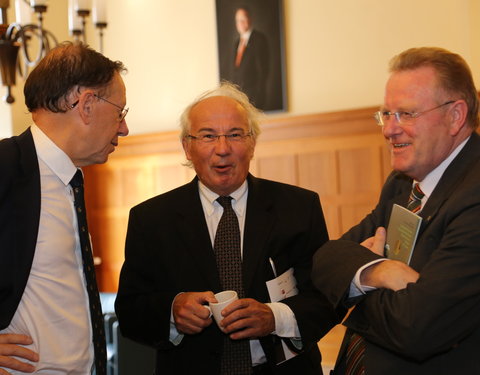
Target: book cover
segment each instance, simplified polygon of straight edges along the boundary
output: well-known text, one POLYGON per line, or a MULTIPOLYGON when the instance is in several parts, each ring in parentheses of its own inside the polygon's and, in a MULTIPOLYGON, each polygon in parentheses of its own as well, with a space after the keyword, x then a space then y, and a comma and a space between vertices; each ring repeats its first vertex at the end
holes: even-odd
POLYGON ((415 245, 422 220, 420 216, 397 204, 394 203, 388 226, 385 249, 385 254, 387 258, 392 259, 399 260, 407 264, 409 264, 415 245))

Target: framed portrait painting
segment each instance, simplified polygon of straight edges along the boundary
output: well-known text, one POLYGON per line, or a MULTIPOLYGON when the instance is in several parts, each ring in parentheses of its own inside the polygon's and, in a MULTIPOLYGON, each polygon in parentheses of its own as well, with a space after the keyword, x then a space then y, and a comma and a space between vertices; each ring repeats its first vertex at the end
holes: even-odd
POLYGON ((283 12, 283 5, 282 0, 216 0, 216 9, 218 44, 219 68, 219 80, 226 80, 236 84, 246 93, 252 103, 258 108, 264 111, 286 111, 286 93, 285 70, 283 12))

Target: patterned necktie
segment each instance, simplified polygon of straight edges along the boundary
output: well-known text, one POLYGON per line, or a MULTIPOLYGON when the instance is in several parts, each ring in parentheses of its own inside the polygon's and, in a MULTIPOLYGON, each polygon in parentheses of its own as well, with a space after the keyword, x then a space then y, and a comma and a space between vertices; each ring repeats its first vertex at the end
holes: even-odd
MULTIPOLYGON (((348 344, 346 354, 346 368, 345 375, 361 375, 365 374, 364 358, 365 346, 364 339, 356 333, 353 333, 348 344)), ((421 191, 419 184, 416 182, 412 188, 407 206, 407 209, 415 213, 421 209, 421 201, 425 194, 421 191)))
POLYGON ((85 206, 84 197, 83 176, 81 170, 78 169, 76 173, 70 182, 74 193, 74 204, 76 212, 84 272, 89 300, 90 314, 91 318, 93 342, 94 346, 95 364, 96 375, 106 375, 106 343, 105 338, 104 323, 99 294, 96 281, 94 265, 88 230, 85 206))
MULTIPOLYGON (((220 196, 217 200, 220 205, 225 209, 219 222, 214 243, 214 249, 219 277, 223 290, 233 290, 237 291, 239 298, 244 298, 245 294, 243 286, 242 272, 241 245, 240 231, 237 217, 231 205, 231 197, 220 196)), ((224 338, 223 353, 221 359, 221 374, 250 374, 252 370, 251 358, 249 340, 231 340, 227 334, 224 338)))
POLYGON ((407 209, 415 213, 419 211, 421 208, 421 201, 425 194, 422 191, 419 185, 419 183, 415 183, 412 189, 407 206, 407 209))

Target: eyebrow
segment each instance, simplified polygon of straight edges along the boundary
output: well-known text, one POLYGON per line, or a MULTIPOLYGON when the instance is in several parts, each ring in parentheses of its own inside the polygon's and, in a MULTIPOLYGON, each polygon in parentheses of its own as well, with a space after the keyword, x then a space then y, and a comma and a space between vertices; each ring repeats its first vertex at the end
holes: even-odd
MULTIPOLYGON (((211 128, 204 127, 205 128, 203 128, 198 129, 199 134, 201 132, 218 132, 215 129, 211 128)), ((248 130, 240 127, 234 127, 229 129, 228 128, 227 132, 242 131, 246 131, 248 130)))

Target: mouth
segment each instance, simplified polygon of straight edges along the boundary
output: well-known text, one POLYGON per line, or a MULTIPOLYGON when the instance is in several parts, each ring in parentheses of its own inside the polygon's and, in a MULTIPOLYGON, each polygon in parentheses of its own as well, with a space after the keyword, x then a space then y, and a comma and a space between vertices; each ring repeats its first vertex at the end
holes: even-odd
POLYGON ((217 165, 212 168, 218 173, 224 173, 228 171, 232 168, 232 165, 228 164, 224 165, 217 165))
POLYGON ((392 148, 395 149, 401 149, 406 147, 411 146, 411 143, 391 143, 392 148))

